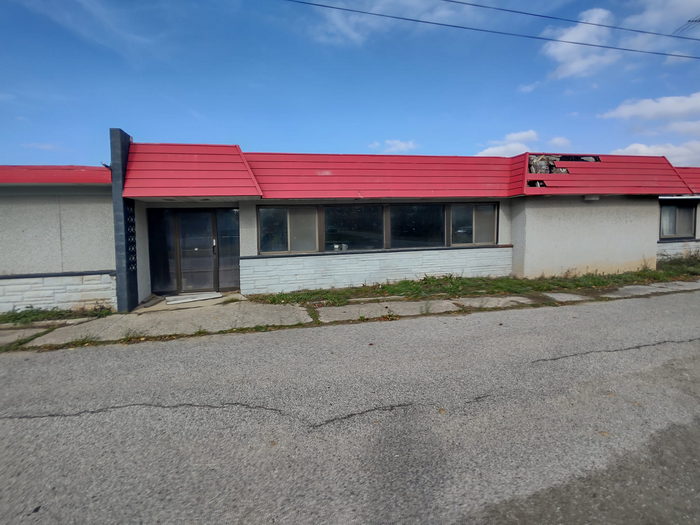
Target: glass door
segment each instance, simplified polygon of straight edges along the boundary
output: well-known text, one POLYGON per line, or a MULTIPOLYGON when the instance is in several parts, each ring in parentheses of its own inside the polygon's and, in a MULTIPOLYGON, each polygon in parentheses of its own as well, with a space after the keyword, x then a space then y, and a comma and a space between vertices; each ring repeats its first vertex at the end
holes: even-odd
POLYGON ((239 285, 240 262, 239 210, 234 208, 202 209, 177 209, 153 208, 148 210, 149 251, 150 257, 151 289, 155 294, 172 294, 177 293, 237 289, 239 285))
POLYGON ((216 290, 218 283, 215 282, 216 266, 217 259, 214 226, 214 214, 209 211, 184 211, 179 213, 179 241, 181 290, 184 292, 216 290))
POLYGON ((239 288, 240 262, 239 215, 239 209, 218 209, 216 212, 216 225, 218 244, 217 248, 218 254, 218 287, 222 290, 239 288))

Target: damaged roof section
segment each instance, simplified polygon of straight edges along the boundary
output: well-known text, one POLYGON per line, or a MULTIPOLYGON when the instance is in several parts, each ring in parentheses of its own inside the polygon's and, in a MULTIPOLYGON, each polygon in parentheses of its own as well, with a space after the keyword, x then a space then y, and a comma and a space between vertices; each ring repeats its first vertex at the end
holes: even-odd
POLYGON ((524 195, 543 195, 566 194, 574 195, 589 194, 640 194, 655 195, 687 193, 689 189, 677 172, 665 157, 649 157, 614 155, 529 154, 524 189, 524 195))

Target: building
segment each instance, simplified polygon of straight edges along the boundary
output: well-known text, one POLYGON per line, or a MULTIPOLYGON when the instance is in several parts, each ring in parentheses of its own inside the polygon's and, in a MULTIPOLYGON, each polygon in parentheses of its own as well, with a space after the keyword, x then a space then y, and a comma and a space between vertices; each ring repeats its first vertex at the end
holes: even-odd
POLYGON ((699 250, 697 206, 700 201, 700 168, 675 168, 663 157, 527 153, 510 158, 441 156, 248 153, 233 145, 152 144, 136 143, 123 130, 111 129, 111 168, 72 166, 2 166, 0 174, 0 312, 30 306, 71 308, 102 303, 127 312, 152 295, 235 289, 247 294, 352 286, 432 275, 493 276, 513 275, 527 277, 594 272, 618 272, 656 265, 657 257, 699 250))

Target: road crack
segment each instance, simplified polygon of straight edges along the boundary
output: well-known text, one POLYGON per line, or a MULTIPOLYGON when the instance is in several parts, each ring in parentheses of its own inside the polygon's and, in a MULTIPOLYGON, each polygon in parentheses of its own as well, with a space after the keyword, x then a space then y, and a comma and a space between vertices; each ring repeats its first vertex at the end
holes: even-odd
POLYGON ((680 340, 668 340, 622 348, 601 350, 594 350, 572 354, 565 355, 549 358, 544 358, 531 361, 531 364, 556 361, 571 358, 600 353, 612 353, 630 351, 659 346, 667 344, 677 344, 690 343, 700 341, 700 337, 695 338, 680 340))
POLYGON ((14 415, 0 416, 0 420, 20 420, 41 419, 81 417, 87 415, 92 415, 132 408, 149 408, 173 410, 184 408, 207 409, 217 410, 215 409, 239 408, 271 412, 284 415, 282 410, 275 408, 238 402, 229 402, 216 405, 211 404, 182 403, 170 405, 165 405, 150 403, 135 403, 105 407, 100 408, 69 413, 54 413, 31 415, 14 415))
POLYGON ((317 429, 327 425, 333 424, 337 422, 344 421, 356 417, 375 412, 390 412, 402 408, 412 407, 415 403, 404 403, 400 404, 396 404, 375 407, 364 410, 330 418, 321 422, 308 425, 310 429, 317 429))

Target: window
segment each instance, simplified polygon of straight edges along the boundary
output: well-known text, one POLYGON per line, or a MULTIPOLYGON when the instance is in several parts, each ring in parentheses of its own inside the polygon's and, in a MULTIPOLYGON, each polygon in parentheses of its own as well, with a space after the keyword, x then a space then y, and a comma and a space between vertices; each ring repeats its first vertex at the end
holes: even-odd
POLYGON ((696 205, 671 205, 661 204, 661 213, 660 236, 662 239, 673 238, 693 238, 695 235, 695 213, 696 205))
POLYGON ((498 207, 497 203, 432 204, 374 204, 278 207, 266 206, 258 208, 259 254, 331 252, 370 250, 425 248, 468 245, 495 245, 497 241, 497 227, 498 207))
POLYGON ((479 243, 477 244, 493 244, 496 240, 496 205, 490 203, 486 204, 453 204, 451 207, 451 241, 452 245, 479 243))
POLYGON ((390 206, 391 236, 391 248, 430 247, 445 246, 444 227, 444 206, 440 205, 430 204, 428 205, 398 205, 390 206))
POLYGON ((383 223, 383 209, 381 205, 374 206, 330 206, 324 208, 325 223, 324 228, 324 251, 363 250, 380 249, 384 248, 383 223))
POLYGON ((268 207, 260 207, 259 212, 259 231, 260 253, 281 252, 308 252, 317 250, 317 238, 316 209, 307 207, 282 208, 268 207))

